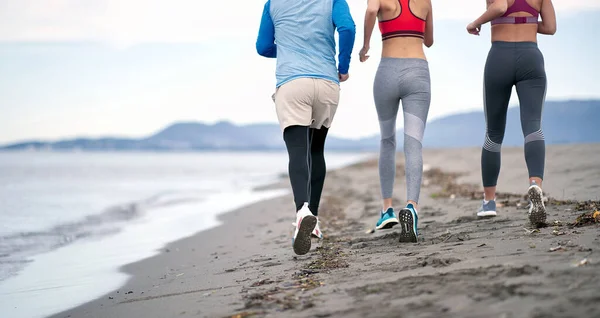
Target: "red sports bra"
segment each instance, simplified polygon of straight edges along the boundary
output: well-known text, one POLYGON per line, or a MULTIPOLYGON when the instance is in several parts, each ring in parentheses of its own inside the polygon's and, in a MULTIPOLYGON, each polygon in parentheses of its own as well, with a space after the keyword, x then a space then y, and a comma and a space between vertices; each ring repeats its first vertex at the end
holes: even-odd
POLYGON ((382 40, 385 40, 396 37, 413 37, 424 38, 424 35, 426 22, 412 13, 410 9, 409 0, 399 0, 401 13, 395 18, 379 22, 379 27, 382 34, 382 40))

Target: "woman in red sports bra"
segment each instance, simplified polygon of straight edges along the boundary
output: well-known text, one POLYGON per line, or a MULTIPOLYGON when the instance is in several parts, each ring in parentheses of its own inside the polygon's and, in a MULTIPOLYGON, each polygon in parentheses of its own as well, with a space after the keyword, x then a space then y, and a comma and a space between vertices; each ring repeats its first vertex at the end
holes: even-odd
POLYGON ((556 32, 556 20, 552 0, 487 0, 487 10, 478 18, 467 26, 469 34, 478 35, 482 24, 491 22, 491 32, 492 46, 488 54, 484 72, 484 105, 486 124, 486 134, 481 156, 482 179, 484 190, 483 204, 477 213, 478 217, 492 217, 497 215, 495 202, 496 186, 500 170, 502 141, 504 137, 508 106, 513 86, 516 87, 521 115, 521 125, 524 138, 524 152, 529 175, 528 195, 530 200, 529 213, 530 224, 535 227, 543 226, 546 221, 546 212, 543 200, 543 193, 541 189, 545 162, 545 144, 541 121, 547 83, 543 56, 537 45, 537 33, 551 35, 556 32))
POLYGON ((364 37, 364 45, 359 54, 361 63, 367 61, 371 37, 376 19, 378 20, 383 42, 382 56, 375 78, 373 90, 375 104, 380 126, 381 135, 379 163, 379 174, 383 203, 376 229, 390 228, 400 223, 401 229, 400 242, 417 242, 418 215, 417 211, 423 170, 422 149, 422 141, 431 99, 429 67, 423 49, 423 44, 429 48, 433 43, 433 27, 431 0, 369 0, 365 16, 364 37), (401 100, 404 116, 404 137, 405 169, 407 187, 406 206, 398 212, 398 219, 392 205, 392 198, 396 164, 396 121, 401 100))

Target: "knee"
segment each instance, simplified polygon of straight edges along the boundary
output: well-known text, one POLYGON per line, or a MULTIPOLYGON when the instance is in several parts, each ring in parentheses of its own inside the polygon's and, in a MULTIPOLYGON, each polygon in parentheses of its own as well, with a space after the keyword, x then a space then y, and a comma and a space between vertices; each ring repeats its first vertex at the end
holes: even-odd
POLYGON ((498 144, 502 144, 505 132, 504 130, 498 129, 490 129, 489 126, 486 130, 486 139, 488 138, 492 141, 498 144))
POLYGON ((413 149, 418 149, 418 150, 422 149, 422 141, 408 134, 405 134, 404 137, 404 148, 408 150, 413 149))
POLYGON ((414 140, 416 143, 421 144, 423 140, 425 128, 426 115, 423 119, 420 117, 407 112, 404 113, 405 118, 404 133, 405 145, 407 140, 414 140))
POLYGON ((395 148, 396 146, 396 137, 395 133, 391 135, 386 137, 382 136, 381 139, 381 146, 384 147, 391 147, 395 148))
POLYGON ((543 141, 544 139, 543 131, 542 130, 540 121, 529 121, 522 124, 523 133, 525 141, 525 143, 527 143, 535 141, 543 141))
POLYGON ((525 144, 536 141, 544 141, 545 139, 543 133, 544 132, 540 129, 537 130, 529 133, 524 134, 524 142, 525 144))
POLYGON ((502 143, 504 135, 504 133, 498 134, 494 134, 493 132, 490 136, 490 132, 489 129, 487 133, 486 134, 483 149, 488 151, 491 152, 499 153, 501 150, 502 143))

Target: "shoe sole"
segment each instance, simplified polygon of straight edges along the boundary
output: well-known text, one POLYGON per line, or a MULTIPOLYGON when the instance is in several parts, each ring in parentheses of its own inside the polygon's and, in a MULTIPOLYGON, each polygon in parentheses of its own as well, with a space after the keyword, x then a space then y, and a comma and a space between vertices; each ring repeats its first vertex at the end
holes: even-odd
POLYGON ((411 211, 407 209, 404 209, 399 212, 399 216, 401 225, 401 231, 399 241, 402 242, 408 242, 417 243, 417 234, 414 228, 414 220, 413 215, 411 211))
POLYGON ((388 229, 393 227, 398 224, 399 224, 399 221, 396 219, 388 219, 378 226, 376 228, 377 230, 384 229, 388 229))
POLYGON ((477 215, 478 217, 485 218, 493 217, 497 216, 497 215, 496 211, 480 211, 482 212, 478 212, 477 215))
POLYGON ((314 229, 317 223, 317 217, 308 215, 302 219, 299 226, 298 233, 293 242, 293 248, 294 252, 298 255, 303 255, 309 252, 311 247, 311 236, 314 229))
POLYGON ((543 203, 543 199, 542 192, 536 187, 530 187, 528 191, 528 195, 531 202, 532 207, 531 211, 529 215, 530 222, 533 227, 537 228, 546 226, 546 220, 547 216, 545 207, 543 203))

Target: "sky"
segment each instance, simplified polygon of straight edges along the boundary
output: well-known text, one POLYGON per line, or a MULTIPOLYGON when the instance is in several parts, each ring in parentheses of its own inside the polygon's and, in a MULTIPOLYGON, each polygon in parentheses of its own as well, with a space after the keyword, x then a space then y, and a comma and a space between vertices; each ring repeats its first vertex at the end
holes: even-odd
MULTIPOLYGON (((275 87, 275 60, 256 55, 255 44, 264 0, 223 1, 173 0, 0 0, 0 144, 31 139, 55 140, 63 138, 116 136, 131 137, 147 136, 176 121, 201 121, 211 123, 226 120, 239 124, 278 122, 271 97, 275 87)), ((485 10, 485 0, 464 0, 458 1, 433 0, 435 44, 425 51, 430 65, 432 84, 432 100, 428 121, 451 114, 482 109, 482 83, 483 69, 490 44, 489 25, 485 25, 480 37, 468 35, 464 27, 485 10)), ((555 36, 539 36, 539 46, 544 54, 548 79, 547 100, 600 98, 597 75, 600 71, 597 54, 600 50, 600 0, 554 0, 559 28, 555 36)), ((371 59, 365 63, 358 62, 358 53, 363 43, 363 21, 367 0, 348 0, 357 29, 349 80, 341 85, 341 100, 330 132, 334 136, 357 138, 377 134, 379 130, 372 94, 372 86, 381 51, 381 40, 376 27, 371 42, 371 59)), ((514 91, 511 104, 518 102, 514 91)))

